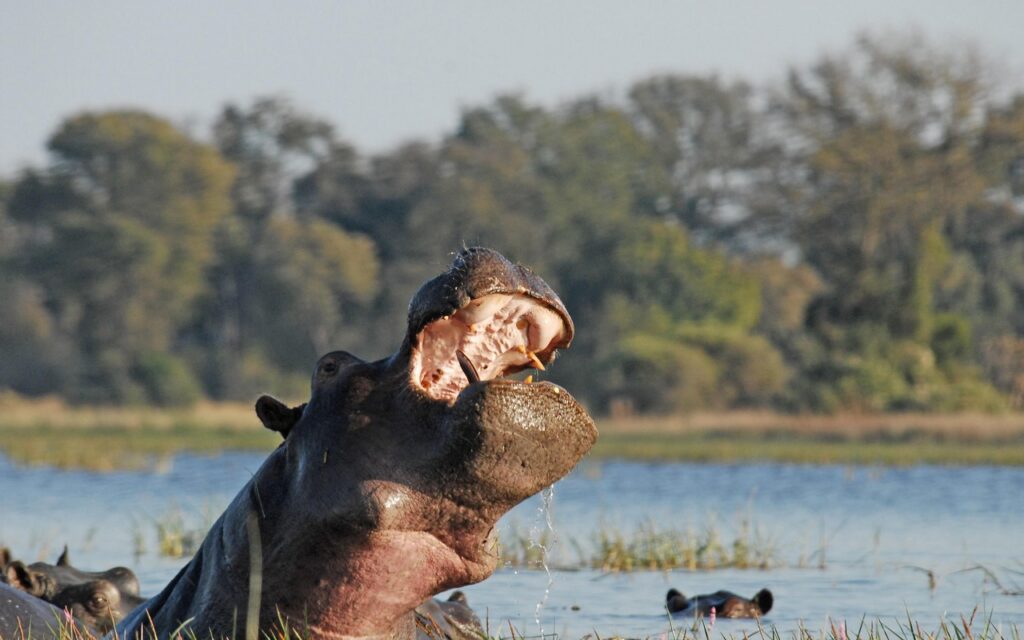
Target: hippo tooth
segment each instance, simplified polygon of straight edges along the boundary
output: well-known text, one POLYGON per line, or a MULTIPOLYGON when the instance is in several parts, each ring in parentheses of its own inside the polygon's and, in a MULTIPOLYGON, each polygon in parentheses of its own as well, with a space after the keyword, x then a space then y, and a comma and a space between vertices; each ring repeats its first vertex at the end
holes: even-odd
POLYGON ((459 364, 470 385, 480 381, 480 377, 471 361, 462 350, 456 350, 456 354, 459 364))

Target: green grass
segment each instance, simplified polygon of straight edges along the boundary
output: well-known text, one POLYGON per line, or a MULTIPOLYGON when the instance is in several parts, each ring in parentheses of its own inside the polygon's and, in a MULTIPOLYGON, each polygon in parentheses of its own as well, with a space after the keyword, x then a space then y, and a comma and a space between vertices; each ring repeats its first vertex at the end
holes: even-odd
MULTIPOLYGON (((728 412, 679 416, 598 419, 599 439, 589 456, 596 458, 705 462, 775 461, 779 462, 900 465, 925 463, 959 465, 982 464, 1024 466, 1024 414, 878 414, 874 415, 794 416, 765 412, 728 412)), ((71 407, 56 399, 29 400, 8 394, 0 394, 0 450, 19 463, 99 470, 153 467, 163 458, 182 452, 213 453, 228 450, 270 451, 279 441, 279 436, 261 427, 251 404, 203 403, 189 409, 166 410, 152 407, 71 407)))
POLYGON ((229 450, 271 451, 280 441, 280 435, 265 430, 256 422, 250 431, 192 425, 181 425, 169 430, 153 430, 120 426, 69 429, 45 425, 29 430, 0 428, 0 450, 17 462, 28 464, 43 464, 66 468, 80 468, 101 471, 158 467, 160 459, 182 452, 213 453, 229 450))
MULTIPOLYGON (((848 624, 844 621, 828 619, 824 628, 813 629, 802 622, 796 630, 783 631, 774 626, 763 626, 758 622, 755 631, 743 631, 741 635, 716 631, 714 624, 703 618, 681 626, 670 619, 666 619, 667 631, 642 640, 1024 640, 1024 635, 1017 625, 1002 626, 993 624, 990 617, 980 618, 976 609, 974 613, 941 619, 935 623, 924 623, 915 620, 908 614, 905 619, 873 620, 862 619, 848 624)), ((54 625, 55 635, 49 633, 35 634, 27 632, 16 633, 10 640, 33 640, 43 638, 61 640, 100 640, 100 636, 95 635, 63 620, 57 619, 54 625)), ((488 635, 480 640, 561 640, 557 633, 540 636, 520 633, 510 624, 491 631, 492 627, 487 624, 488 635)), ((304 640, 304 636, 282 620, 271 629, 246 635, 247 638, 265 638, 269 640, 304 640)), ((623 640, 611 630, 603 632, 596 630, 584 637, 593 640, 623 640)), ((190 640, 198 640, 199 636, 193 629, 184 628, 170 636, 190 640)), ((155 630, 147 629, 142 634, 143 640, 156 638, 155 630)))
POLYGON ((829 437, 781 432, 764 433, 720 432, 669 433, 634 432, 630 433, 602 433, 590 455, 596 458, 619 458, 637 460, 716 462, 763 461, 798 463, 834 464, 870 464, 899 466, 922 464, 1024 466, 1024 439, 1018 437, 985 441, 968 441, 924 435, 899 439, 857 439, 841 440, 829 437))
MULTIPOLYGON (((825 464, 870 464, 892 466, 922 464, 1024 466, 1024 440, 1017 438, 970 442, 924 435, 913 438, 885 440, 856 439, 844 440, 803 434, 724 432, 666 433, 634 432, 628 433, 602 432, 589 457, 597 459, 622 459, 652 461, 717 462, 762 461, 825 464)), ((229 450, 271 451, 279 442, 279 435, 262 429, 257 422, 248 430, 185 423, 172 429, 153 429, 118 426, 71 429, 41 424, 34 429, 8 429, 0 422, 0 450, 17 462, 102 471, 131 468, 150 468, 158 464, 160 459, 182 452, 213 453, 229 450)))
POLYGON ((251 404, 201 403, 188 409, 165 409, 150 407, 70 406, 54 397, 30 400, 8 393, 0 393, 0 451, 22 464, 44 464, 67 468, 81 468, 101 471, 130 468, 150 468, 159 464, 160 459, 182 452, 213 453, 229 450, 269 451, 279 443, 280 435, 263 428, 251 404))

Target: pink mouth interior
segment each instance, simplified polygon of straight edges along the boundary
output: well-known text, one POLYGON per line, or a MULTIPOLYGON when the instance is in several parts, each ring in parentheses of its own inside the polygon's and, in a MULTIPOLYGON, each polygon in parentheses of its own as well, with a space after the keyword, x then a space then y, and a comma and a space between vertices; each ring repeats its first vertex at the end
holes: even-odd
POLYGON ((461 351, 472 364, 481 381, 490 380, 528 368, 542 368, 566 336, 566 327, 561 317, 538 300, 521 294, 493 294, 476 299, 453 315, 432 322, 420 332, 412 355, 411 368, 412 382, 433 398, 452 402, 470 382, 458 361, 456 351, 461 351))

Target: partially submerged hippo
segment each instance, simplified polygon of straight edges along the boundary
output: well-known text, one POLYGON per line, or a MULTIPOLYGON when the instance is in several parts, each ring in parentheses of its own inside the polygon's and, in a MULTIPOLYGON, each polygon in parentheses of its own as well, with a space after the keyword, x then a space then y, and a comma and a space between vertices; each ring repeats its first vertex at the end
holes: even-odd
POLYGON ((699 595, 688 598, 674 588, 669 590, 666 596, 666 607, 670 613, 677 613, 696 616, 706 616, 714 606, 717 616, 727 618, 743 618, 760 617, 769 612, 773 604, 773 597, 769 589, 763 589, 756 593, 751 599, 747 599, 734 593, 724 590, 705 595, 699 595))
POLYGON ((66 545, 55 564, 37 562, 26 565, 19 561, 8 560, 4 566, 4 579, 13 586, 41 598, 50 600, 63 588, 92 581, 103 580, 110 582, 124 595, 139 596, 139 582, 137 576, 130 569, 120 566, 103 571, 87 571, 71 566, 66 545))
POLYGON ((102 634, 112 630, 115 626, 135 609, 145 602, 145 598, 121 592, 111 581, 100 579, 69 586, 58 592, 49 602, 62 610, 69 612, 75 619, 102 634))
POLYGON ((4 569, 4 581, 13 587, 53 605, 62 611, 66 610, 78 621, 94 631, 104 633, 113 629, 114 625, 146 600, 139 596, 139 582, 134 573, 125 567, 117 567, 104 571, 91 572, 78 569, 70 565, 67 546, 55 564, 38 562, 27 565, 19 561, 9 561, 4 569))
MULTIPOLYGON (((322 357, 314 371, 309 404, 285 414, 281 430, 285 437, 210 530, 199 551, 166 588, 118 626, 119 637, 130 638, 155 628, 163 638, 181 626, 200 637, 241 636, 248 617, 266 632, 284 623, 306 638, 411 638, 416 632, 415 608, 437 592, 483 580, 497 567, 494 524, 508 509, 566 474, 593 444, 598 434, 590 417, 568 393, 554 384, 513 381, 503 376, 528 368, 542 368, 573 339, 573 323, 558 297, 539 277, 488 249, 465 249, 445 273, 425 284, 411 301, 406 337, 396 355, 371 363, 341 350, 322 357)), ((270 410, 271 425, 281 405, 263 399, 261 411, 270 410)))
POLYGON ((437 639, 464 640, 481 640, 488 637, 478 617, 469 606, 465 594, 461 591, 454 591, 446 601, 434 598, 429 599, 416 608, 415 612, 417 620, 419 635, 437 639))

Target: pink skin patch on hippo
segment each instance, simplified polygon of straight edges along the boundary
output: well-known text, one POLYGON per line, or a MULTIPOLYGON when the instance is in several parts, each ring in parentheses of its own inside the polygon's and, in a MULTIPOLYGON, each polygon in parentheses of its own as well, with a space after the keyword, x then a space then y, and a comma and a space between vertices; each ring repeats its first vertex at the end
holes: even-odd
POLYGON ((355 552, 348 562, 355 569, 347 572, 347 578, 320 595, 326 607, 310 607, 307 616, 309 628, 315 636, 339 639, 351 637, 376 637, 389 630, 396 620, 424 599, 451 586, 479 580, 479 569, 469 565, 446 545, 429 533, 413 531, 380 531, 372 534, 363 552, 355 552), (445 576, 445 581, 439 584, 438 576, 445 576))

